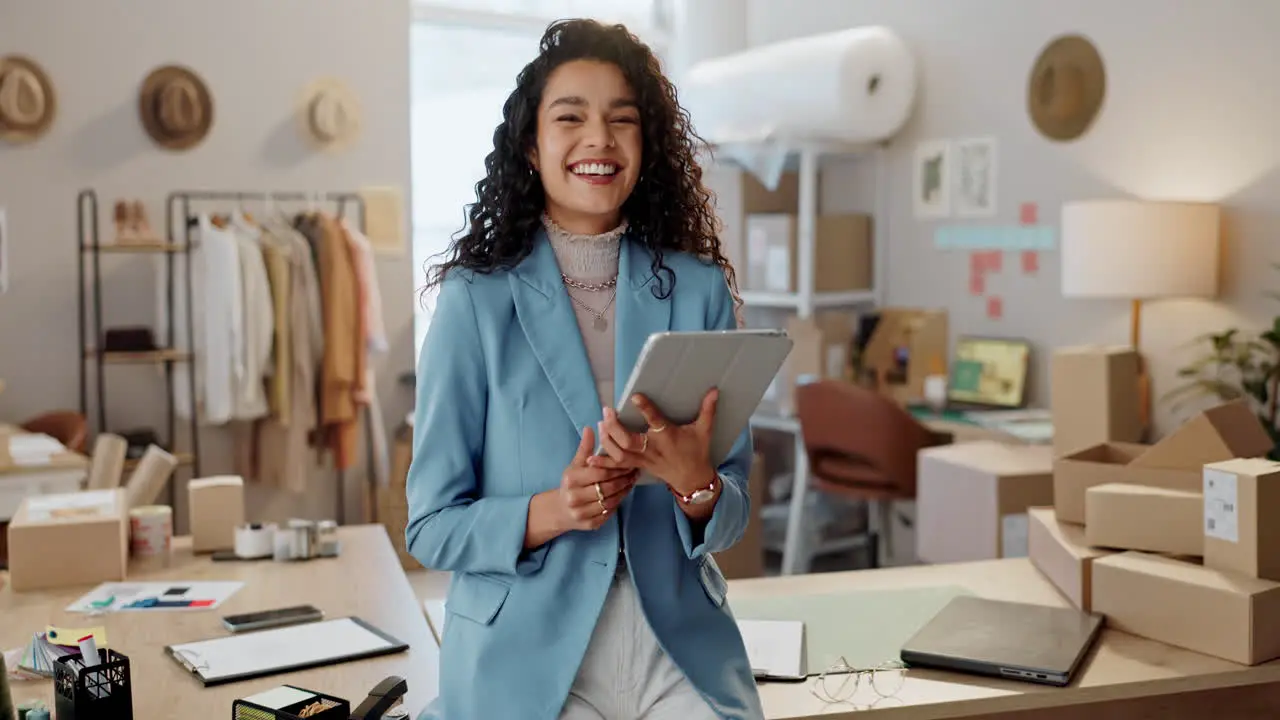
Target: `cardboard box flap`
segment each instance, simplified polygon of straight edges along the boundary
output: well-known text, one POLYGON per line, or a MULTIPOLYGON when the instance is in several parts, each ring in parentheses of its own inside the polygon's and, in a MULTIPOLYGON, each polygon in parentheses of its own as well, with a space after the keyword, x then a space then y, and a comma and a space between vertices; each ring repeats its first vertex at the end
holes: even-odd
POLYGON ((1114 551, 1089 546, 1085 539, 1084 528, 1078 525, 1058 522, 1052 507, 1039 507, 1029 509, 1029 514, 1038 519, 1058 545, 1077 560, 1082 561, 1112 555, 1114 551))
POLYGON ((1136 443, 1108 442, 1082 449, 1064 456, 1059 460, 1064 460, 1107 464, 1112 465, 1127 465, 1149 450, 1151 446, 1136 443))
POLYGON ((990 475, 1003 477, 1027 475, 1044 475, 1051 472, 1053 457, 1051 448, 1046 445, 1014 445, 992 441, 977 441, 940 446, 922 451, 932 459, 948 463, 961 465, 990 475))
POLYGON ((123 488, 115 488, 80 492, 29 496, 23 502, 10 525, 19 527, 40 524, 80 524, 104 521, 117 522, 126 516, 124 493, 123 488))
POLYGON ((1217 406, 1200 413, 1158 442, 1134 461, 1137 466, 1173 469, 1196 469, 1206 464, 1238 457, 1255 457, 1267 454, 1274 445, 1265 429, 1244 400, 1238 400, 1217 406))
POLYGON ((1097 559, 1095 562, 1131 572, 1153 576, 1238 595, 1249 596, 1267 592, 1280 592, 1280 583, 1251 577, 1238 573, 1215 570, 1185 559, 1178 559, 1137 551, 1127 551, 1097 559))
POLYGON ((1107 483, 1089 488, 1086 492, 1091 493, 1130 496, 1143 496, 1188 499, 1200 499, 1202 494, 1194 492, 1126 483, 1107 483))
POLYGON ((1280 463, 1266 458, 1252 458, 1241 457, 1212 463, 1205 464, 1206 469, 1213 469, 1240 475, 1246 475, 1256 477, 1266 475, 1280 471, 1280 463))

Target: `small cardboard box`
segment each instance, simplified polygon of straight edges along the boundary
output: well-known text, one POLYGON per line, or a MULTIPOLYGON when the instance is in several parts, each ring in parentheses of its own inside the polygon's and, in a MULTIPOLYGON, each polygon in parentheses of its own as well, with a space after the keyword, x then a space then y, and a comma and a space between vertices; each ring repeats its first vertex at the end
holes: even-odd
POLYGON ((1200 470, 1204 465, 1235 458, 1248 458, 1265 456, 1274 447, 1270 436, 1245 401, 1240 400, 1222 404, 1199 413, 1170 434, 1153 445, 1132 462, 1136 467, 1200 470))
POLYGON ((1109 550, 1089 546, 1085 539, 1084 528, 1078 525, 1060 522, 1055 516, 1052 507, 1038 507, 1029 509, 1029 553, 1031 561, 1074 606, 1085 611, 1091 611, 1091 587, 1092 565, 1095 559, 1114 553, 1109 550))
POLYGON ((1260 458, 1242 458, 1206 464, 1203 471, 1204 492, 1203 517, 1204 564, 1215 569, 1233 571, 1258 578, 1280 581, 1280 487, 1280 463, 1260 458))
POLYGON ((793 348, 765 399, 783 415, 791 415, 795 413, 794 388, 801 376, 813 376, 820 379, 849 379, 852 347, 857 318, 852 314, 834 311, 825 311, 808 318, 790 318, 786 325, 787 333, 794 343, 793 348))
POLYGON ((128 558, 128 510, 123 488, 52 495, 36 495, 25 499, 8 527, 9 565, 12 587, 17 591, 38 590, 125 580, 128 558))
POLYGON ((732 547, 715 555, 715 561, 727 579, 750 578, 764 576, 763 522, 760 514, 767 499, 768 472, 764 456, 757 452, 753 459, 751 471, 748 480, 748 489, 751 507, 747 527, 742 538, 732 547))
POLYGON ((1139 379, 1140 359, 1137 352, 1129 347, 1082 346, 1055 350, 1051 358, 1050 393, 1055 455, 1060 456, 1106 442, 1139 442, 1143 433, 1139 401, 1139 379))
MULTIPOLYGON (((870 289, 872 282, 872 230, 870 216, 861 214, 823 215, 816 218, 814 254, 814 292, 838 292, 870 289)), ((789 213, 749 214, 746 219, 747 261, 744 286, 746 290, 782 293, 798 292, 799 283, 797 275, 799 266, 798 217, 789 213)))
POLYGON ((1053 478, 1055 515, 1060 521, 1084 524, 1086 519, 1085 496, 1090 487, 1111 483, 1123 483, 1195 492, 1201 489, 1201 473, 1199 469, 1166 469, 1134 466, 1132 461, 1146 451, 1149 446, 1127 443, 1107 442, 1060 457, 1055 461, 1053 478))
POLYGON ((1280 657, 1280 583, 1209 568, 1191 562, 1133 551, 1094 560, 1093 566, 1092 611, 1104 614, 1110 628, 1241 664, 1254 665, 1280 657))
POLYGON ((188 485, 190 522, 193 550, 197 553, 235 549, 235 528, 245 524, 245 504, 243 478, 229 475, 211 477, 191 480, 188 485))
POLYGON ((421 564, 407 550, 405 533, 408 519, 408 507, 406 491, 407 477, 412 459, 412 429, 406 426, 401 429, 393 445, 393 459, 392 474, 387 485, 378 487, 376 492, 378 508, 377 519, 384 527, 403 568, 407 570, 423 568, 421 564))
POLYGON ((869 376, 879 392, 903 404, 923 401, 925 377, 945 371, 949 341, 948 316, 945 310, 934 310, 903 308, 884 308, 878 312, 879 318, 862 353, 860 371, 865 376, 869 376))
POLYGON ((1204 549, 1203 512, 1204 506, 1202 493, 1119 483, 1109 483, 1089 488, 1086 493, 1086 541, 1090 546, 1143 551, 1187 557, 1200 557, 1204 549))
POLYGON ((922 561, 930 563, 958 562, 1009 557, 1026 557, 1028 553, 1028 508, 1053 503, 1052 450, 1044 445, 1016 445, 987 441, 929 447, 918 454, 917 493, 917 554, 922 561))

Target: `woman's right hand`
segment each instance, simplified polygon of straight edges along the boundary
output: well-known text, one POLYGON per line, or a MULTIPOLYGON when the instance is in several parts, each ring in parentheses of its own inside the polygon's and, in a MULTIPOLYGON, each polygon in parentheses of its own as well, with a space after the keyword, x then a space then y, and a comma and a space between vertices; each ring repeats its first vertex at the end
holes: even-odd
POLYGON ((589 427, 584 429, 577 452, 563 474, 559 488, 536 494, 531 499, 524 546, 529 549, 540 546, 564 533, 575 530, 589 531, 597 529, 605 523, 638 480, 638 470, 597 468, 589 466, 587 462, 595 449, 595 432, 589 427))

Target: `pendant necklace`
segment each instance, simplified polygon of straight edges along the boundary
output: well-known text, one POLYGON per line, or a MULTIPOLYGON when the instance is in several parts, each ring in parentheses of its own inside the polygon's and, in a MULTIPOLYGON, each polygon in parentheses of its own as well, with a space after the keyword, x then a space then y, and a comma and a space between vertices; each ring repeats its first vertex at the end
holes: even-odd
POLYGON ((605 282, 597 284, 589 284, 580 282, 562 274, 562 279, 566 286, 589 292, 599 292, 613 288, 605 307, 598 311, 588 305, 571 293, 567 293, 570 299, 577 305, 594 317, 592 326, 595 331, 604 333, 608 328, 608 322, 604 316, 616 297, 616 290, 617 276, 605 282))

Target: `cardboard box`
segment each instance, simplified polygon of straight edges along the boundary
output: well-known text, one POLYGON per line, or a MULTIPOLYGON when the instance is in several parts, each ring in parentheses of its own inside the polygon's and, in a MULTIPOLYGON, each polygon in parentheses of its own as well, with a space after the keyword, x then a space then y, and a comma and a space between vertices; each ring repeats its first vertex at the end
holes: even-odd
POLYGON ((1053 500, 1052 457, 1050 447, 1039 445, 1017 445, 980 441, 923 449, 918 456, 917 487, 917 554, 922 561, 930 563, 958 562, 1009 557, 1025 557, 1028 553, 1028 508, 1050 504, 1053 500))
POLYGON ((1242 664, 1254 665, 1280 657, 1280 583, 1248 577, 1162 556, 1131 551, 1097 559, 1093 563, 1093 611, 1104 614, 1108 627, 1157 641, 1242 664))
POLYGON ((751 578, 764 576, 763 522, 761 516, 761 511, 767 499, 769 474, 764 456, 757 452, 754 457, 748 482, 751 507, 747 527, 742 538, 729 549, 714 555, 717 564, 727 579, 751 578))
POLYGON ((8 526, 9 570, 14 591, 29 591, 125 580, 127 570, 129 529, 127 504, 123 488, 27 497, 8 526))
POLYGON ((1092 566, 1095 559, 1113 554, 1113 551, 1089 546, 1086 541, 1083 526, 1060 522, 1055 516, 1052 507, 1029 508, 1029 527, 1028 540, 1030 560, 1074 606, 1085 611, 1091 611, 1092 566))
POLYGON ((1055 350, 1051 358, 1050 381, 1050 402, 1054 432, 1054 452, 1059 456, 1107 442, 1139 442, 1143 436, 1139 399, 1140 356, 1130 347, 1079 346, 1055 350))
POLYGON ((1199 413, 1167 436, 1156 443, 1134 460, 1134 465, 1154 468, 1199 469, 1208 464, 1236 458, 1263 457, 1272 450, 1273 443, 1267 431, 1245 401, 1239 400, 1219 405, 1199 413))
MULTIPOLYGON (((872 285, 873 253, 871 218, 863 214, 821 215, 815 220, 814 264, 814 292, 838 292, 870 289, 872 285)), ((744 289, 764 292, 793 293, 799 290, 799 243, 798 216, 788 213, 758 213, 746 217, 746 268, 744 289)))
POLYGON ((1207 464, 1203 468, 1204 493, 1203 520, 1204 564, 1214 569, 1233 571, 1258 578, 1280 581, 1280 497, 1280 463, 1260 458, 1242 458, 1207 464))
POLYGON ((190 523, 193 551, 199 553, 235 549, 235 529, 245 524, 245 496, 242 477, 229 475, 195 479, 191 480, 188 485, 190 523))
POLYGON ((1082 524, 1086 521, 1085 497, 1088 488, 1111 483, 1131 484, 1194 492, 1199 491, 1202 483, 1199 469, 1184 469, 1180 470, 1136 467, 1131 462, 1147 450, 1149 446, 1128 443, 1108 442, 1060 457, 1054 463, 1054 505, 1056 517, 1061 521, 1082 524))
POLYGON ((405 533, 408 519, 407 486, 407 477, 412 459, 412 429, 407 426, 402 428, 393 445, 393 459, 392 472, 388 484, 377 489, 377 519, 384 527, 403 568, 407 570, 421 569, 422 565, 407 550, 405 533))
POLYGON ((1119 483, 1109 483, 1089 488, 1086 493, 1086 542, 1092 546, 1130 550, 1139 550, 1176 556, 1199 557, 1204 553, 1203 515, 1204 506, 1202 493, 1119 483))
POLYGON ((850 379, 852 345, 857 319, 853 314, 835 311, 825 311, 808 318, 791 317, 786 324, 786 329, 794 344, 775 383, 765 397, 766 402, 776 407, 781 414, 790 416, 795 413, 794 390, 797 381, 804 376, 812 376, 821 379, 850 379))
POLYGON ((933 374, 945 374, 949 342, 948 317, 946 311, 903 308, 885 308, 878 311, 879 319, 862 353, 860 367, 861 374, 871 379, 876 390, 904 404, 923 401, 925 378, 933 374))

